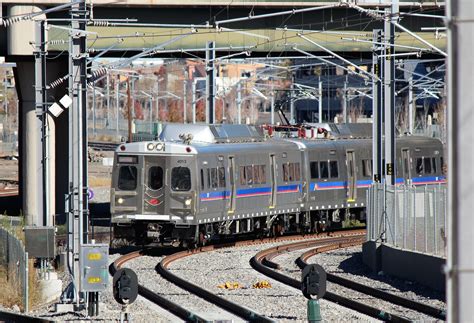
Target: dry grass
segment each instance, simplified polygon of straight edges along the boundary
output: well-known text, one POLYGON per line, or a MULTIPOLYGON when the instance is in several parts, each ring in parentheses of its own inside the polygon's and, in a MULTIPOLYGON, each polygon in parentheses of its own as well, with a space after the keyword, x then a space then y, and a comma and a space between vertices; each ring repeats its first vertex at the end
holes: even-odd
POLYGON ((97 177, 93 176, 89 176, 88 180, 89 182, 89 186, 92 187, 110 187, 111 185, 111 178, 97 177))
POLYGON ((38 278, 36 269, 34 267, 34 261, 35 260, 31 259, 28 261, 29 275, 28 279, 29 281, 29 291, 28 295, 29 301, 29 306, 30 310, 36 308, 41 305, 42 299, 41 292, 39 288, 38 278))
POLYGON ((0 284, 2 292, 0 294, 0 304, 5 307, 10 308, 14 305, 16 305, 23 309, 23 303, 20 284, 19 282, 12 278, 14 274, 7 275, 7 269, 2 266, 0 268, 0 284))

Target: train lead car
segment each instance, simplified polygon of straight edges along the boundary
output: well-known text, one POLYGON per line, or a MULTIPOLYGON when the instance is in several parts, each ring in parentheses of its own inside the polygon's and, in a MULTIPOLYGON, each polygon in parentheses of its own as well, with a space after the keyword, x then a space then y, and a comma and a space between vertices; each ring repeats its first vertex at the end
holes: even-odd
MULTIPOLYGON (((366 190, 372 183, 372 140, 366 136, 370 131, 370 127, 327 124, 326 128, 334 134, 330 139, 326 134, 321 139, 278 136, 270 137, 263 132, 264 128, 245 125, 185 125, 172 124, 165 126, 158 141, 121 144, 115 152, 111 193, 111 209, 114 238, 127 240, 139 244, 154 242, 167 243, 174 245, 204 243, 214 236, 239 234, 256 231, 269 234, 281 234, 292 231, 312 232, 340 225, 347 220, 365 221, 366 190)), ((403 135, 397 139, 396 185, 421 185, 445 182, 442 172, 443 160, 443 147, 438 139, 403 135)))

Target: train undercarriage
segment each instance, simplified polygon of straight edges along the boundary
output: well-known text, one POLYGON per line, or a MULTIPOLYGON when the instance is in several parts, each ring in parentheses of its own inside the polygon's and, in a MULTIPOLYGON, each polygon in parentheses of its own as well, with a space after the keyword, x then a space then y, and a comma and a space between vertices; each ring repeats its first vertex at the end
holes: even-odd
POLYGON ((198 225, 178 225, 170 222, 160 221, 139 221, 126 224, 113 224, 113 240, 110 244, 121 244, 148 245, 153 244, 189 247, 202 245, 236 236, 253 235, 257 237, 275 237, 290 234, 299 233, 303 234, 310 233, 318 233, 343 228, 349 228, 365 226, 365 208, 353 208, 349 209, 341 209, 310 211, 305 212, 267 216, 202 224, 198 225))

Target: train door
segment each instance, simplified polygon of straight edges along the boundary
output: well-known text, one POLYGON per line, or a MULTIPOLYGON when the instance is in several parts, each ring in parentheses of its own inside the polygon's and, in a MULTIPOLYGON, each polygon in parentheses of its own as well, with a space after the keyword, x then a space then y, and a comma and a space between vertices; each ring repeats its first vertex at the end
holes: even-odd
POLYGON ((232 214, 235 210, 236 187, 235 176, 235 161, 234 156, 229 156, 229 163, 228 167, 229 171, 229 177, 230 193, 228 207, 228 212, 232 214))
POLYGON ((164 157, 154 156, 145 158, 143 194, 144 213, 165 214, 164 205, 165 207, 165 181, 166 161, 164 157))
POLYGON ((410 157, 410 150, 407 148, 403 148, 402 151, 402 175, 404 179, 405 183, 405 184, 409 184, 409 183, 411 179, 411 169, 410 164, 411 166, 410 157))
POLYGON ((276 164, 277 166, 275 155, 271 153, 270 158, 271 180, 271 193, 270 208, 274 208, 276 204, 277 194, 277 179, 276 164))
POLYGON ((347 198, 349 202, 354 201, 356 200, 357 190, 356 165, 355 152, 351 150, 352 151, 346 151, 347 176, 347 198))

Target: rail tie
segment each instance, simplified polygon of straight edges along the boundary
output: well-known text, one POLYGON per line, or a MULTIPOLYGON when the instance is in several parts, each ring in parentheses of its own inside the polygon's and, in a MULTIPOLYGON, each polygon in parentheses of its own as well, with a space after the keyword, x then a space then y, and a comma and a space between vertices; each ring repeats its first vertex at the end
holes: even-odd
MULTIPOLYGON (((324 298, 332 302, 337 303, 343 306, 378 319, 381 319, 385 321, 399 323, 407 323, 412 321, 404 317, 389 313, 342 296, 331 292, 326 292, 324 298)), ((263 265, 263 259, 268 255, 279 252, 282 248, 288 246, 284 246, 279 248, 274 247, 257 253, 250 261, 250 265, 256 270, 274 279, 297 289, 301 291, 301 283, 300 281, 285 275, 263 265)), ((334 238, 333 242, 336 243, 336 247, 327 244, 332 240, 330 239, 313 240, 314 245, 325 245, 319 248, 329 248, 336 249, 341 245, 348 243, 347 239, 334 238)), ((302 249, 310 246, 308 242, 304 243, 296 243, 290 245, 290 248, 294 250, 298 248, 298 244, 302 249)))
MULTIPOLYGON (((182 319, 187 322, 209 322, 209 321, 190 311, 184 308, 178 304, 167 299, 152 291, 144 286, 139 284, 138 287, 138 293, 142 296, 151 301, 182 319)), ((117 270, 121 268, 123 264, 132 259, 139 257, 143 254, 144 250, 140 250, 125 255, 117 259, 114 263, 110 265, 109 270, 110 274, 113 276, 117 270)))
MULTIPOLYGON (((337 275, 330 273, 326 273, 328 281, 335 283, 354 290, 389 302, 398 305, 417 311, 442 320, 446 320, 446 312, 439 308, 403 297, 379 289, 373 288, 337 275)), ((308 265, 307 260, 318 253, 323 252, 318 248, 314 249, 304 253, 294 261, 301 270, 307 265, 308 265)))

